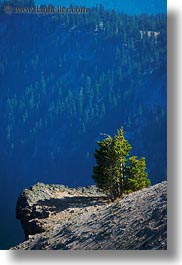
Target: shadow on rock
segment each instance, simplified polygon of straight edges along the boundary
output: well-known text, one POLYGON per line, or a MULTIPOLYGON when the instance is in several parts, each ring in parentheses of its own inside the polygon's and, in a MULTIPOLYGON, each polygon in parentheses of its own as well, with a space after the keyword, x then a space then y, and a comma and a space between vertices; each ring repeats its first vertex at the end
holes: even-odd
POLYGON ((39 200, 36 205, 38 205, 44 207, 44 206, 49 207, 49 211, 57 213, 68 209, 71 208, 83 208, 91 206, 99 206, 103 205, 108 201, 107 197, 93 197, 79 196, 75 196, 73 197, 55 198, 51 199, 39 200))

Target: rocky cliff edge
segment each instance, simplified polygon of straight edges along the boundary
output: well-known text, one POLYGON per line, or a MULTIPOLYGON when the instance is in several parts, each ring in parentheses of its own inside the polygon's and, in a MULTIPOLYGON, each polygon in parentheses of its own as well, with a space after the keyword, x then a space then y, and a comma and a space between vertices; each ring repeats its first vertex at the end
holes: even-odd
POLYGON ((73 189, 60 185, 46 185, 42 183, 38 183, 29 189, 25 189, 21 194, 17 202, 16 213, 17 217, 21 222, 25 235, 25 241, 11 249, 36 250, 99 250, 163 250, 167 249, 167 182, 161 183, 125 196, 123 199, 119 199, 114 202, 110 202, 105 195, 98 190, 95 186, 91 186, 84 188, 77 188, 73 189))

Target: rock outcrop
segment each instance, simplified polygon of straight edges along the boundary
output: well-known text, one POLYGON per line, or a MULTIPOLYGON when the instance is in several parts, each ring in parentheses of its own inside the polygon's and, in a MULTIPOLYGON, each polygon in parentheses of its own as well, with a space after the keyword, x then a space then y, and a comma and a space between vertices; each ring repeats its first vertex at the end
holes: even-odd
POLYGON ((21 222, 25 235, 25 241, 11 249, 40 250, 79 250, 83 249, 92 250, 99 250, 103 249, 108 250, 163 250, 167 249, 167 181, 161 183, 128 195, 122 199, 119 199, 114 202, 110 202, 105 195, 94 186, 73 189, 59 185, 47 185, 39 183, 29 189, 24 190, 18 199, 16 213, 21 222))

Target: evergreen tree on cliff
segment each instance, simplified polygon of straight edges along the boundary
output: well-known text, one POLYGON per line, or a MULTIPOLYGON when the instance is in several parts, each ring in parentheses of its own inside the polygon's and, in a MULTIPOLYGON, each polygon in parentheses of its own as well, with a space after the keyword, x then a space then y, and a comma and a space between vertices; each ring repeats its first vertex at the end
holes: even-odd
POLYGON ((150 184, 146 170, 146 166, 145 157, 138 160, 136 156, 130 157, 129 159, 129 153, 132 147, 125 138, 123 129, 121 127, 113 138, 111 136, 107 135, 103 140, 98 142, 99 148, 95 152, 94 156, 96 160, 97 164, 93 169, 93 178, 99 188, 103 190, 112 200, 123 195, 123 193, 128 192, 135 191, 149 186, 150 184))

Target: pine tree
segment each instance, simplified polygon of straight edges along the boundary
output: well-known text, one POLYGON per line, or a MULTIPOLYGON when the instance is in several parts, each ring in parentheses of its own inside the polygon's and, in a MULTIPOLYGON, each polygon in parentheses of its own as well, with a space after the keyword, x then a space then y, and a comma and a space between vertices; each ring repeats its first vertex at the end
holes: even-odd
POLYGON ((125 183, 125 187, 128 192, 132 191, 136 191, 144 188, 150 186, 150 180, 148 179, 148 175, 146 171, 146 162, 144 157, 143 157, 140 159, 137 158, 137 156, 133 156, 129 158, 129 165, 126 171, 127 171, 127 177, 125 183))
POLYGON ((146 172, 146 162, 144 157, 138 160, 136 156, 129 157, 129 153, 132 147, 125 138, 123 129, 121 127, 113 138, 107 134, 103 140, 98 142, 99 147, 94 154, 97 164, 93 169, 93 178, 99 188, 101 189, 113 200, 118 197, 121 197, 124 193, 141 189, 150 185, 150 182, 148 178, 148 174, 146 172))
POLYGON ((104 140, 98 143, 99 147, 96 151, 94 155, 98 165, 94 167, 94 171, 93 178, 96 182, 99 188, 103 189, 109 196, 113 199, 122 195, 124 191, 124 171, 126 162, 126 158, 131 150, 131 146, 128 142, 124 137, 124 133, 123 129, 117 130, 117 134, 113 139, 111 136, 107 136, 104 140))

